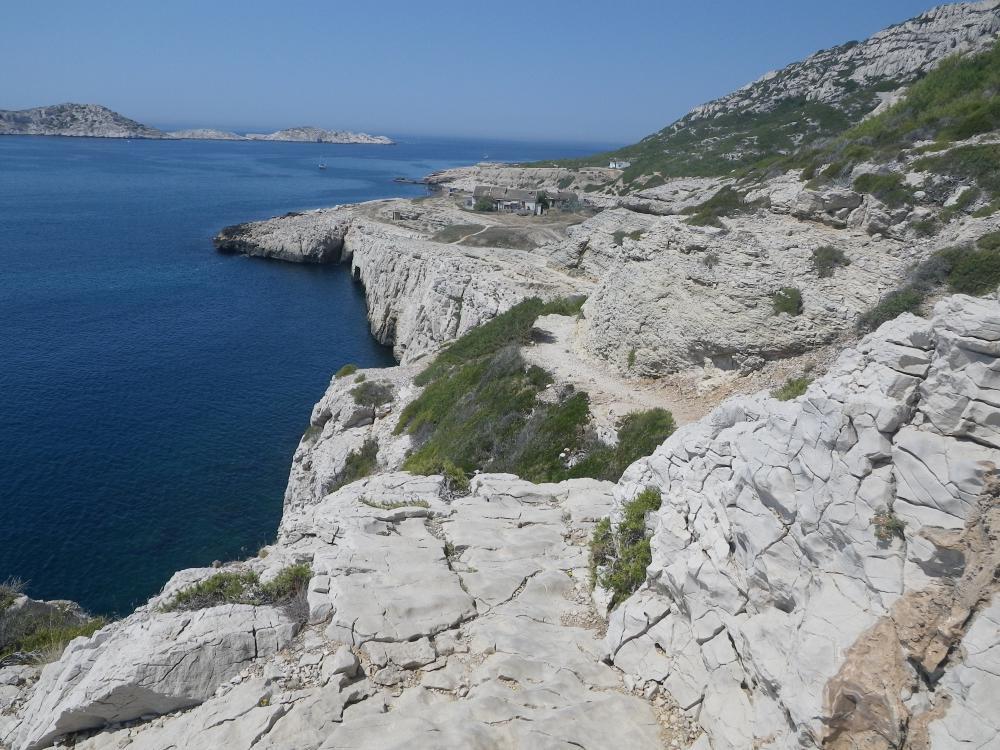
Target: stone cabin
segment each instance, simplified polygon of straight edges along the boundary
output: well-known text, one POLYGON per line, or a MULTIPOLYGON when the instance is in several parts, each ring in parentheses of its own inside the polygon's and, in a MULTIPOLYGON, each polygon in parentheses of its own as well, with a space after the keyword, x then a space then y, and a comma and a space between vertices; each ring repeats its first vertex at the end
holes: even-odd
POLYGON ((472 208, 482 198, 486 198, 492 202, 494 211, 501 213, 512 213, 538 215, 543 214, 543 209, 540 199, 540 195, 545 195, 551 205, 558 206, 576 199, 576 194, 569 191, 559 191, 553 192, 489 186, 476 186, 472 195, 466 199, 466 208, 472 208))

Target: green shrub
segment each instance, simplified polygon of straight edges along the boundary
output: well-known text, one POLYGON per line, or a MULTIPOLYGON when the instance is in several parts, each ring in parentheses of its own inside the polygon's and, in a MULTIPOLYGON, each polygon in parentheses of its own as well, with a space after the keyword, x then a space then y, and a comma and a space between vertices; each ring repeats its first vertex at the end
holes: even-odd
POLYGON ((615 553, 613 533, 611 527, 610 518, 605 517, 596 523, 589 546, 589 565, 590 583, 592 590, 598 582, 598 568, 606 566, 613 560, 615 553))
POLYGON ((636 348, 631 348, 627 356, 627 367, 630 369, 634 368, 636 360, 636 348))
POLYGON ((311 576, 311 568, 307 563, 290 565, 282 570, 269 582, 261 583, 259 575, 252 571, 228 571, 215 574, 176 593, 171 600, 161 606, 161 610, 167 612, 196 610, 226 604, 243 604, 255 606, 289 604, 295 599, 303 595, 311 576))
POLYGON ((369 438, 364 442, 359 450, 353 450, 346 456, 344 466, 335 483, 328 491, 332 492, 358 480, 373 474, 377 467, 378 443, 374 438, 369 438))
POLYGON ((901 176, 897 173, 884 174, 868 173, 858 176, 854 181, 853 186, 856 191, 871 194, 889 207, 900 207, 913 201, 912 189, 904 183, 901 176))
POLYGON ((466 493, 470 490, 470 482, 466 473, 448 458, 438 458, 416 457, 411 457, 406 462, 407 470, 413 473, 427 476, 434 475, 440 475, 444 477, 446 487, 453 492, 466 493))
POLYGON ((774 314, 786 313, 793 316, 799 315, 803 310, 803 305, 801 293, 796 287, 782 287, 772 295, 772 302, 774 314))
POLYGON ((557 187, 559 190, 563 190, 569 187, 573 182, 575 176, 569 175, 560 178, 557 182, 557 187))
POLYGON ((640 493, 637 497, 623 505, 621 521, 616 528, 611 528, 610 523, 600 522, 595 528, 590 547, 590 565, 593 576, 600 585, 612 592, 612 606, 619 604, 638 589, 646 580, 646 570, 652 561, 650 543, 646 530, 646 515, 660 509, 662 496, 658 489, 650 487, 640 493))
POLYGON ((971 249, 962 253, 955 259, 948 275, 948 282, 952 291, 973 295, 980 295, 995 289, 1000 285, 1000 251, 992 250, 971 249))
POLYGON ((682 213, 688 215, 687 223, 696 226, 712 226, 724 228, 721 218, 731 216, 748 210, 752 207, 745 203, 745 194, 738 192, 730 186, 725 186, 701 204, 683 209, 682 213))
POLYGON ((618 427, 618 443, 611 447, 593 440, 587 447, 585 457, 558 477, 589 477, 611 481, 618 481, 626 469, 638 459, 650 455, 674 432, 676 425, 671 413, 660 407, 645 411, 630 413, 624 417, 618 427))
MULTIPOLYGON (((947 176, 959 182, 973 182, 979 190, 986 193, 990 201, 1000 200, 1000 144, 983 144, 958 147, 938 155, 924 157, 914 162, 914 169, 947 176)), ((978 193, 974 199, 979 197, 978 193)))
POLYGON ((894 537, 905 538, 905 522, 898 518, 892 509, 884 507, 878 510, 872 517, 871 522, 875 530, 875 534, 876 538, 883 542, 890 542, 894 537))
POLYGON ((884 323, 897 317, 906 312, 917 312, 925 296, 920 290, 910 287, 906 287, 891 292, 881 299, 877 304, 861 315, 858 326, 863 330, 875 330, 884 323))
POLYGON ((393 393, 392 389, 389 385, 372 381, 365 381, 353 388, 350 392, 355 402, 359 405, 368 406, 374 409, 393 400, 393 393))
POLYGON ((718 254, 713 251, 709 251, 702 257, 701 262, 704 266, 711 270, 717 265, 720 259, 718 254))
POLYGON ((850 265, 850 261, 846 256, 841 249, 828 245, 816 248, 812 252, 812 266, 818 277, 823 278, 831 277, 837 267, 850 265))
POLYGON ((477 212, 492 212, 494 209, 494 203, 489 197, 480 197, 475 201, 473 210, 477 212))
POLYGON ((335 374, 335 379, 340 379, 355 373, 358 369, 357 364, 349 363, 342 366, 335 374))
POLYGON ((24 587, 24 582, 19 579, 13 578, 10 578, 0 583, 0 616, 7 609, 22 595, 24 587))
POLYGON ((980 250, 989 251, 1000 251, 1000 230, 982 235, 977 241, 977 246, 980 250))
POLYGON ((613 233, 613 245, 617 246, 621 246, 624 239, 627 238, 637 241, 645 234, 642 230, 636 230, 629 232, 622 230, 618 230, 613 233))
POLYGON ((76 637, 89 637, 106 624, 106 619, 99 617, 82 619, 68 612, 64 613, 32 614, 19 612, 9 616, 9 622, 0 623, 0 660, 15 654, 23 655, 22 660, 27 661, 45 663, 58 660, 65 648, 76 637))
POLYGON ((797 378, 788 378, 784 384, 773 391, 772 396, 776 399, 782 401, 786 401, 794 399, 804 394, 811 382, 811 378, 805 377, 799 377, 797 378))

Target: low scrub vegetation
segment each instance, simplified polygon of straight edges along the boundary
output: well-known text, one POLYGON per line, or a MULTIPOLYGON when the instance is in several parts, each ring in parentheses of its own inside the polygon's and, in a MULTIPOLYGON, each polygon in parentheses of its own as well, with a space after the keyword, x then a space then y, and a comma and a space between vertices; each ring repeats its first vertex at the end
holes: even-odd
POLYGON ((850 265, 850 261, 846 256, 841 249, 829 245, 816 248, 812 252, 812 268, 819 278, 825 278, 832 277, 836 268, 850 265))
POLYGON ((784 384, 772 392, 772 396, 776 399, 782 401, 788 401, 796 398, 804 394, 812 381, 810 377, 788 378, 784 384))
POLYGON ((613 245, 617 246, 621 246, 625 238, 627 238, 636 241, 640 240, 644 233, 642 230, 637 230, 629 232, 624 230, 618 230, 613 233, 613 245))
POLYGON ((460 491, 464 478, 474 470, 511 472, 533 481, 555 481, 572 476, 595 476, 617 480, 626 465, 640 456, 635 450, 651 450, 673 430, 672 417, 661 410, 625 418, 622 427, 624 438, 615 448, 603 445, 589 428, 589 397, 568 387, 553 392, 554 398, 537 398, 552 382, 547 372, 524 361, 518 347, 530 341, 533 324, 540 314, 578 315, 584 299, 576 298, 545 303, 529 299, 451 343, 416 379, 425 390, 402 411, 395 431, 412 434, 416 446, 402 468, 422 474, 445 473, 460 491))
POLYGON ((876 173, 866 173, 858 176, 854 181, 853 186, 856 191, 870 194, 889 207, 897 208, 913 202, 913 190, 904 183, 901 175, 897 173, 880 174, 876 173))
MULTIPOLYGON (((979 192, 974 196, 973 200, 984 194, 994 203, 1000 200, 1000 144, 988 144, 963 146, 951 149, 938 155, 926 156, 914 162, 914 169, 933 173, 949 177, 957 183, 974 184, 979 192)), ((987 213, 995 211, 996 207, 992 206, 987 213)), ((995 98, 1000 102, 1000 97, 995 98)))
POLYGON ((353 374, 357 371, 358 367, 355 363, 349 363, 342 366, 335 374, 335 379, 340 379, 348 376, 353 374))
POLYGON ((699 226, 711 226, 724 228, 721 218, 731 216, 749 210, 753 207, 745 202, 745 194, 738 192, 730 186, 722 188, 710 198, 701 204, 683 209, 682 213, 688 216, 685 220, 688 224, 699 226))
POLYGON ((331 492, 358 480, 371 475, 377 467, 378 443, 374 438, 368 438, 360 448, 349 452, 345 460, 344 467, 339 475, 335 484, 330 488, 331 492))
POLYGON ((373 381, 364 381, 350 390, 351 395, 357 405, 367 406, 373 409, 393 401, 393 391, 390 385, 373 381))
POLYGON ((16 579, 8 579, 0 584, 0 665, 7 663, 45 663, 57 660, 69 642, 77 637, 88 637, 106 624, 105 618, 88 616, 72 605, 63 606, 43 604, 14 607, 15 603, 23 592, 23 582, 16 579))
POLYGON ((892 541, 895 536, 901 539, 905 538, 905 522, 898 518, 891 508, 882 507, 872 517, 871 522, 876 537, 879 541, 887 543, 892 541))
POLYGON ((470 483, 468 475, 462 469, 449 459, 411 457, 411 460, 407 461, 407 469, 413 473, 427 476, 434 475, 440 475, 444 478, 446 489, 455 494, 467 493, 470 488, 470 483))
POLYGON ((925 299, 937 289, 946 288, 953 292, 974 295, 981 295, 995 290, 1000 284, 1000 233, 991 233, 982 236, 974 245, 969 244, 946 248, 938 251, 912 269, 905 284, 891 292, 861 316, 858 326, 863 330, 872 330, 905 312, 918 312, 925 299))
POLYGON ((303 562, 284 568, 270 581, 263 583, 257 573, 249 570, 220 572, 178 592, 161 609, 166 612, 196 610, 226 604, 293 606, 304 595, 311 576, 311 567, 303 562))
POLYGON ((772 295, 772 305, 774 314, 786 313, 793 316, 799 315, 803 310, 803 304, 800 290, 794 287, 782 287, 772 295))
POLYGON ((646 529, 646 516, 660 509, 661 503, 661 492, 655 488, 648 488, 622 507, 622 518, 617 528, 613 527, 608 519, 604 519, 596 525, 590 544, 590 569, 592 582, 612 592, 612 606, 617 605, 638 589, 646 579, 646 570, 652 561, 649 536, 646 529))

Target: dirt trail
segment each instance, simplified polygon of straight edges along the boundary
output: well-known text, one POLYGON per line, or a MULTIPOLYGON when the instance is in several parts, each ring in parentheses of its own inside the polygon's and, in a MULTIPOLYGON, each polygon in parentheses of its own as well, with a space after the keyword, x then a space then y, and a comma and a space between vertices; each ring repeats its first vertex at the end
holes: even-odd
POLYGON ((729 396, 747 394, 781 385, 789 377, 796 377, 808 372, 816 377, 825 372, 834 354, 842 348, 842 344, 819 349, 802 356, 769 363, 762 370, 743 376, 733 373, 698 370, 655 378, 625 377, 611 367, 584 352, 579 342, 579 321, 576 317, 552 315, 541 317, 536 322, 535 342, 523 348, 523 355, 528 362, 547 370, 558 384, 569 384, 589 394, 591 411, 598 434, 605 440, 615 435, 617 421, 630 412, 660 407, 671 411, 678 426, 700 419, 729 396))

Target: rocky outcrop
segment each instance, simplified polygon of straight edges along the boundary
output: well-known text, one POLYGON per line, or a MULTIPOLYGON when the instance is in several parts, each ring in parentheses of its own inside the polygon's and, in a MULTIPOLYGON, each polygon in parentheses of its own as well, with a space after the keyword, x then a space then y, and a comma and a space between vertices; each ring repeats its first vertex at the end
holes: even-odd
POLYGON ((544 747, 660 747, 661 735, 688 744, 691 727, 663 695, 648 700, 625 689, 618 671, 600 661, 601 625, 588 600, 586 540, 595 521, 610 510, 612 484, 579 479, 557 485, 533 485, 508 475, 482 475, 457 497, 440 478, 388 473, 351 484, 331 494, 286 507, 277 542, 244 566, 267 572, 294 561, 309 561, 313 573, 308 589, 309 623, 301 634, 289 642, 290 627, 277 609, 229 605, 188 613, 162 613, 155 608, 178 590, 216 570, 181 572, 147 608, 89 640, 74 642, 60 661, 46 668, 13 740, 15 750, 45 746, 55 738, 87 728, 104 728, 102 732, 73 736, 76 748, 92 750, 115 748, 259 748, 544 747))
POLYGON ((213 239, 216 248, 222 252, 294 262, 311 263, 339 263, 343 258, 343 241, 350 224, 351 212, 338 208, 305 212, 295 212, 264 221, 235 225, 224 228, 213 239))
POLYGON ((69 103, 15 111, 0 111, 0 135, 80 136, 110 138, 162 138, 166 135, 161 131, 125 117, 101 105, 69 103))
POLYGON ((412 447, 409 434, 395 435, 394 430, 401 411, 420 391, 412 382, 423 366, 413 365, 379 369, 364 369, 340 378, 334 377, 323 397, 313 408, 309 425, 294 455, 285 497, 285 508, 315 503, 346 482, 344 471, 351 454, 360 454, 366 443, 373 441, 377 447, 376 471, 393 471, 400 468, 408 450, 412 447), (372 382, 389 388, 392 401, 376 408, 358 403, 352 392, 363 382, 372 382))
POLYGON ((281 130, 268 134, 248 133, 245 137, 249 140, 312 142, 322 143, 343 144, 392 145, 395 143, 389 138, 381 135, 375 136, 364 133, 356 133, 348 131, 335 131, 309 126, 301 126, 281 130))
POLYGON ((472 247, 434 241, 425 233, 381 217, 392 206, 412 212, 412 204, 404 201, 378 202, 320 210, 225 228, 214 240, 219 251, 301 262, 350 262, 352 275, 364 286, 372 334, 383 344, 392 345, 401 364, 411 363, 529 297, 549 299, 587 293, 592 283, 552 268, 544 254, 506 248, 472 247))
POLYGON ((45 667, 23 714, 27 717, 10 739, 14 747, 25 750, 44 747, 60 736, 124 721, 153 716, 200 704, 249 663, 275 653, 287 644, 296 630, 293 622, 280 609, 242 605, 226 605, 193 612, 162 613, 151 607, 103 629, 89 639, 74 639, 59 661, 45 667))
POLYGON ((931 321, 906 315, 886 325, 844 353, 833 370, 794 402, 778 402, 764 395, 729 401, 701 422, 678 431, 650 457, 630 467, 615 493, 620 504, 650 485, 661 489, 664 503, 656 516, 647 584, 612 615, 606 642, 610 660, 642 684, 661 686, 698 717, 711 747, 988 747, 997 741, 997 692, 996 619, 996 533, 1000 519, 996 474, 1000 456, 1000 415, 994 374, 1000 361, 1000 304, 959 295, 940 302, 931 321))

